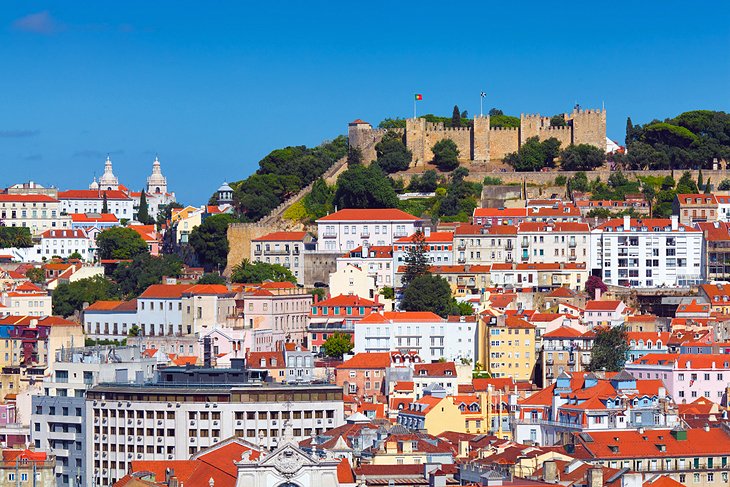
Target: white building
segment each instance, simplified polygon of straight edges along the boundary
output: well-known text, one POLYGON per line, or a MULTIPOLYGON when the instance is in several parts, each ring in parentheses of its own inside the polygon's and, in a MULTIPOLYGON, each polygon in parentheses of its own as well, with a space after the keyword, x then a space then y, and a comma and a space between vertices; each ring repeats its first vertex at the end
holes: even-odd
MULTIPOLYGON (((424 228, 424 238, 425 256, 432 265, 450 265, 453 260, 453 248, 454 232, 431 232, 429 228, 424 228)), ((414 248, 417 244, 413 242, 414 235, 410 235, 399 239, 394 242, 393 249, 394 262, 396 267, 406 264, 409 249, 414 248)))
POLYGON ((0 194, 0 221, 2 226, 13 227, 28 227, 32 235, 37 236, 49 229, 56 228, 69 228, 71 224, 70 217, 62 215, 60 201, 48 195, 42 194, 0 194))
POLYGON ((5 292, 0 295, 0 304, 5 307, 1 314, 15 316, 31 316, 35 317, 52 315, 52 297, 33 283, 26 281, 5 292))
POLYGON ((183 329, 183 293, 191 286, 178 284, 159 284, 149 286, 137 299, 137 321, 141 335, 177 335, 189 334, 193 332, 192 327, 188 329, 183 329))
POLYGON ((513 263, 517 241, 517 227, 513 225, 494 225, 488 226, 464 224, 455 229, 453 246, 454 250, 454 262, 459 264, 478 265, 488 265, 496 263, 513 263))
POLYGON ((347 252, 361 246, 392 246, 395 240, 412 235, 420 225, 420 219, 397 209, 344 209, 317 220, 318 228, 318 235, 317 250, 328 252, 347 252))
POLYGON ((80 213, 102 213, 104 198, 106 196, 108 212, 113 214, 120 220, 124 219, 131 220, 134 215, 134 203, 132 198, 125 192, 121 190, 95 190, 71 190, 59 192, 58 197, 61 203, 61 209, 65 214, 80 213))
POLYGON ((271 233, 251 240, 251 260, 255 261, 281 265, 290 270, 297 279, 300 284, 304 284, 304 260, 303 256, 306 244, 312 243, 312 237, 308 232, 298 231, 282 231, 271 233))
POLYGON ((92 304, 83 310, 82 317, 84 331, 88 338, 95 340, 123 340, 127 338, 133 326, 138 325, 137 316, 137 300, 129 301, 98 301, 92 304))
POLYGON ((628 311, 626 305, 621 300, 591 300, 586 303, 583 319, 585 324, 591 329, 597 326, 606 327, 615 327, 624 325, 628 311))
POLYGON ((631 219, 627 216, 622 219, 613 219, 591 230, 590 265, 593 273, 600 275, 605 284, 636 287, 685 286, 700 282, 703 275, 703 235, 701 231, 679 223, 676 215, 669 219, 631 219))
POLYGON ((279 445, 286 427, 297 442, 344 424, 342 388, 335 385, 274 386, 258 384, 251 385, 206 386, 198 384, 192 385, 134 387, 122 385, 99 385, 87 391, 85 425, 88 436, 86 455, 86 485, 111 486, 128 472, 131 462, 144 459, 161 461, 184 460, 202 449, 207 448, 235 435, 267 448, 273 448, 279 445))
POLYGON ((539 263, 549 263, 572 262, 585 263, 589 262, 590 229, 588 224, 575 222, 523 222, 518 225, 517 238, 517 244, 519 248, 519 258, 522 262, 539 263))
MULTIPOLYGON (((394 286, 395 267, 393 264, 393 246, 367 246, 363 247, 358 247, 350 251, 341 257, 337 258, 337 273, 350 266, 358 267, 368 274, 368 276, 372 278, 378 289, 394 286)), ((339 292, 331 291, 333 295, 342 294, 349 294, 340 290, 339 292)))
POLYGON ((41 237, 41 256, 50 259, 54 256, 66 258, 77 252, 83 260, 88 261, 93 260, 95 246, 94 239, 90 238, 85 229, 52 229, 44 232, 41 237))
POLYGON ((475 361, 476 341, 476 323, 464 320, 448 321, 431 312, 386 312, 382 313, 372 313, 354 324, 354 353, 382 352, 398 350, 402 352, 415 351, 425 363, 439 360, 456 361, 463 358, 475 361))

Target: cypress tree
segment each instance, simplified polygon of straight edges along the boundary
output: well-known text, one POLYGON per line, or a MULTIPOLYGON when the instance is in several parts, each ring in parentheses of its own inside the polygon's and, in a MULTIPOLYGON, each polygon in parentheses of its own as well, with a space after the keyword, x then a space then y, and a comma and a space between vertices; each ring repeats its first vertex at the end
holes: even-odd
POLYGON ((149 208, 146 199, 146 193, 143 188, 141 192, 140 201, 137 218, 138 221, 144 224, 150 224, 151 220, 149 213, 149 208))
POLYGON ((452 121, 451 123, 452 127, 460 127, 461 125, 461 113, 457 105, 455 105, 453 111, 452 117, 452 121))
POLYGON ((104 214, 109 213, 108 206, 107 196, 106 192, 104 192, 103 197, 103 201, 101 213, 104 214))
POLYGON ((625 143, 627 147, 633 140, 634 132, 634 131, 632 122, 630 117, 628 117, 627 120, 626 126, 625 143))
POLYGON ((701 191, 703 190, 704 184, 702 171, 703 170, 699 169, 697 183, 698 190, 701 191))
POLYGON ((708 178, 706 185, 705 183, 704 193, 706 194, 710 194, 711 192, 711 178, 708 178))
POLYGON ((425 236, 422 230, 419 229, 413 236, 411 240, 413 245, 409 246, 406 252, 405 261, 405 272, 401 279, 403 288, 407 287, 416 277, 429 273, 429 263, 426 254, 425 236))

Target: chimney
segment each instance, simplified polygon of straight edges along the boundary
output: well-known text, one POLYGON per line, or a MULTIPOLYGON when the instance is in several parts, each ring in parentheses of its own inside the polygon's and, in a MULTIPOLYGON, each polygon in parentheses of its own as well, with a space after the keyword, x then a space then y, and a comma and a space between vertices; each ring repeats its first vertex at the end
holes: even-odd
POLYGON ((678 220, 679 216, 677 215, 672 215, 671 218, 671 230, 673 231, 677 231, 678 229, 678 220))
POLYGON ((558 472, 557 465, 555 460, 548 460, 543 463, 543 481, 547 483, 557 483, 558 479, 558 472))
POLYGON ((427 227, 424 227, 424 235, 426 238, 430 237, 431 233, 431 228, 429 226, 425 226, 427 227))
POLYGON ((590 468, 587 472, 587 487, 604 487, 603 478, 603 473, 602 468, 590 468))
POLYGON ((623 225, 624 231, 626 231, 630 230, 631 221, 630 223, 630 221, 631 219, 629 215, 624 215, 623 220, 623 225))

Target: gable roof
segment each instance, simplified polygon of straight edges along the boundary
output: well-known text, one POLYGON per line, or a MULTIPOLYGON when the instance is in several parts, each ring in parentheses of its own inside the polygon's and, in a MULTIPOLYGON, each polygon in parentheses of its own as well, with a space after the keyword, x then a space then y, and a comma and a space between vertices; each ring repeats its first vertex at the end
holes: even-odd
POLYGON ((420 219, 401 210, 390 208, 381 208, 379 209, 344 209, 325 216, 317 220, 317 222, 338 221, 353 221, 357 222, 374 221, 409 221, 413 222, 421 220, 420 219))

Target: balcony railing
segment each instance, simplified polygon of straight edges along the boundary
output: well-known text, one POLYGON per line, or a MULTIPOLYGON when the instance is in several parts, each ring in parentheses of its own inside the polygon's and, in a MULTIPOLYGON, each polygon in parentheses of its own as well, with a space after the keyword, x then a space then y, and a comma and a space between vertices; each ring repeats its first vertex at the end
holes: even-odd
POLYGON ((326 231, 321 234, 322 238, 336 238, 337 236, 338 235, 334 232, 328 232, 326 231))

